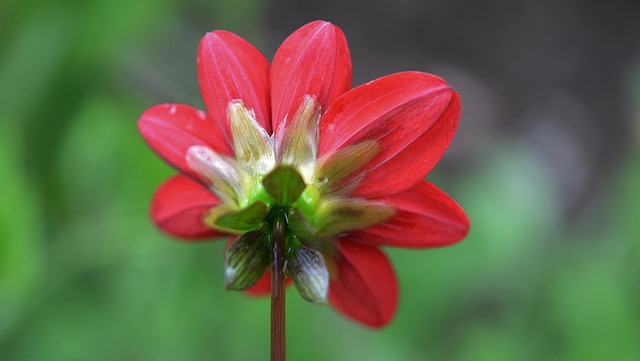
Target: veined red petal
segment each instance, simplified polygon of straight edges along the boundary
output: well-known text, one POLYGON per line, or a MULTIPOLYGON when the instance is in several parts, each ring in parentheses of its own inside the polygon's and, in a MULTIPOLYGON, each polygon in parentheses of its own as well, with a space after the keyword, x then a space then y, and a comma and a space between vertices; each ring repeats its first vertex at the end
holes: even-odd
POLYGON ((336 257, 337 278, 330 281, 329 300, 337 309, 349 317, 372 327, 381 327, 389 323, 394 316, 398 300, 398 284, 392 265, 384 253, 379 248, 354 242, 347 237, 339 239, 338 246, 339 253, 336 257))
POLYGON ((460 104, 459 97, 443 79, 430 74, 415 72, 404 72, 383 77, 353 89, 336 100, 329 108, 320 121, 320 138, 319 157, 329 155, 346 146, 369 140, 376 140, 380 146, 380 152, 351 179, 360 179, 359 187, 352 193, 357 196, 370 197, 396 193, 408 188, 426 176, 439 160, 451 141, 456 130, 460 113, 460 104))
POLYGON ((177 104, 164 104, 151 107, 144 112, 138 122, 138 128, 146 142, 155 152, 169 163, 179 170, 195 179, 205 181, 201 176, 192 170, 187 164, 186 159, 187 149, 194 145, 205 145, 219 152, 230 154, 231 150, 221 131, 205 113, 187 105, 177 104))
POLYGON ((158 227, 170 234, 187 240, 200 240, 218 237, 225 234, 207 227, 203 222, 204 214, 218 204, 219 200, 212 192, 202 185, 182 175, 177 175, 162 183, 156 191, 151 204, 151 217, 158 227))
POLYGON ((417 248, 436 247, 449 245, 458 241, 465 237, 469 228, 469 220, 464 211, 455 201, 442 191, 432 184, 426 181, 422 181, 404 191, 378 200, 392 206, 396 209, 396 214, 388 220, 379 224, 366 229, 352 232, 349 235, 371 245, 417 248))
POLYGON ((275 54, 270 72, 273 119, 272 126, 274 133, 278 132, 287 114, 291 117, 297 109, 293 109, 303 96, 308 95, 315 97, 323 112, 330 103, 351 88, 352 77, 351 60, 346 39, 342 31, 336 26, 330 23, 322 21, 314 21, 298 29, 284 41, 275 54))
POLYGON ((198 76, 203 100, 210 115, 224 131, 227 141, 231 144, 231 139, 230 127, 227 112, 230 101, 239 99, 250 109, 254 111, 257 121, 271 135, 270 111, 269 62, 259 50, 242 38, 227 31, 218 30, 206 34, 201 41, 198 50, 198 76))

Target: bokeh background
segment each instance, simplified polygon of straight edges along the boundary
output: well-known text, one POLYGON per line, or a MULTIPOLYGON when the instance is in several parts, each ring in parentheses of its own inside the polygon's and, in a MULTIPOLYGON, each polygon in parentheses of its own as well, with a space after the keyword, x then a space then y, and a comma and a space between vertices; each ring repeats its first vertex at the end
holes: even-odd
POLYGON ((290 360, 581 360, 640 360, 640 3, 635 0, 491 0, 305 1, 289 0, 125 0, 68 1, 1 0, 0 5, 0 361, 137 360, 267 360, 269 301, 222 290, 224 241, 193 244, 177 242, 155 230, 148 218, 148 203, 156 185, 174 172, 147 149, 135 127, 142 110, 159 102, 181 102, 201 106, 195 66, 197 44, 205 32, 220 28, 239 33, 271 57, 282 40, 299 26, 319 18, 339 24, 351 45, 355 85, 400 70, 421 70, 444 76, 463 97, 463 112, 459 132, 446 156, 428 177, 464 205, 473 223, 468 239, 450 248, 419 251, 388 249, 402 286, 398 315, 389 327, 376 331, 360 327, 327 308, 307 304, 293 290, 288 293, 288 348, 290 360))

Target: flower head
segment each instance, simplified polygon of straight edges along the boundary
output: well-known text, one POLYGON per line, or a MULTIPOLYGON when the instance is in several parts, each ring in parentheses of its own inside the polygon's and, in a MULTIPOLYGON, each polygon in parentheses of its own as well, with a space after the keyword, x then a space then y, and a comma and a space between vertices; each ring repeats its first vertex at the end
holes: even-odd
POLYGON ((464 238, 470 225, 464 211, 442 191, 423 179, 440 159, 456 131, 460 110, 459 96, 441 78, 421 72, 404 72, 386 76, 351 89, 351 59, 343 32, 335 25, 317 20, 295 31, 278 49, 271 64, 255 47, 236 35, 223 31, 210 32, 202 39, 198 53, 198 75, 206 112, 181 104, 161 104, 147 109, 139 120, 139 130, 152 149, 181 172, 158 187, 151 206, 151 217, 161 229, 180 238, 198 240, 234 235, 225 258, 225 283, 228 288, 260 293, 268 291, 267 269, 271 263, 271 221, 278 213, 287 219, 286 257, 288 274, 302 296, 315 303, 328 302, 348 316, 374 328, 389 323, 397 307, 398 289, 393 267, 379 246, 422 248, 448 245, 464 238))

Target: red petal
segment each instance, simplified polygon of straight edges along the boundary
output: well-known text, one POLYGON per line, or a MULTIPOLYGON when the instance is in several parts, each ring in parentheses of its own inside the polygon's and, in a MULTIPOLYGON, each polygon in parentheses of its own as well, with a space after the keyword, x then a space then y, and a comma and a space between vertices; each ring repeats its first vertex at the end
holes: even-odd
POLYGON ((225 234, 206 226, 202 221, 206 212, 219 203, 218 198, 209 190, 203 186, 182 175, 178 175, 169 179, 159 186, 154 195, 151 205, 151 216, 155 223, 164 231, 172 235, 189 240, 198 240, 218 237, 225 234))
POLYGON ((268 269, 255 285, 245 291, 250 295, 253 296, 266 296, 270 294, 271 282, 271 273, 269 269, 268 269))
POLYGON ((207 109, 211 116, 224 131, 231 145, 230 128, 227 113, 228 103, 233 100, 240 99, 248 108, 253 110, 259 123, 271 134, 270 128, 269 62, 259 50, 242 38, 232 33, 218 30, 205 35, 201 41, 198 52, 198 76, 203 99, 207 109))
POLYGON ((354 177, 363 177, 354 193, 359 196, 369 197, 395 193, 408 188, 423 178, 433 168, 448 146, 456 130, 460 113, 460 103, 458 94, 450 88, 444 80, 430 74, 415 72, 403 72, 383 77, 353 89, 335 101, 320 120, 320 141, 319 156, 328 155, 345 146, 373 139, 379 141, 381 152, 354 177))
POLYGON ((179 104, 164 104, 151 107, 144 112, 137 123, 143 137, 150 147, 160 156, 179 170, 189 175, 195 179, 202 179, 199 175, 190 169, 186 161, 187 149, 194 145, 206 145, 219 152, 230 154, 231 150, 222 133, 206 115, 205 113, 190 106, 179 104))
POLYGON ((272 65, 270 77, 271 81, 272 108, 273 112, 272 129, 277 132, 287 114, 295 111, 294 107, 304 95, 314 95, 324 111, 328 105, 345 92, 350 89, 352 73, 350 56, 346 40, 342 31, 336 26, 330 23, 322 21, 314 21, 298 29, 284 41, 275 54, 272 65))
POLYGON ((350 317, 371 327, 381 327, 389 323, 394 316, 398 300, 398 286, 393 268, 385 254, 379 248, 352 242, 348 238, 344 238, 339 241, 338 247, 340 252, 336 258, 338 277, 330 281, 329 300, 338 310, 350 317))
POLYGON ((427 181, 421 181, 407 190, 379 200, 395 207, 397 213, 389 220, 372 227, 350 233, 350 236, 361 239, 366 244, 418 248, 445 246, 458 241, 466 236, 469 226, 469 221, 463 209, 445 193, 427 181))
MULTIPOLYGON (((271 289, 271 273, 270 269, 267 269, 262 277, 258 281, 255 285, 245 291, 251 296, 257 296, 255 297, 264 296, 269 296, 271 289)), ((292 278, 287 278, 285 282, 286 288, 292 282, 292 278)))

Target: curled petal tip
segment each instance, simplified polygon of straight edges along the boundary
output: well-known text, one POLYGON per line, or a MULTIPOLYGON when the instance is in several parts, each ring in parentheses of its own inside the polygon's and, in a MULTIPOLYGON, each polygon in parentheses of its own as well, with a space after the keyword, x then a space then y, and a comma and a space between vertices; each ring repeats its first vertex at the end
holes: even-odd
POLYGON ((398 301, 398 285, 394 270, 385 254, 379 248, 353 242, 346 238, 342 238, 339 242, 339 257, 336 259, 339 277, 331 282, 329 294, 329 300, 339 311, 369 327, 378 328, 385 326, 392 320, 396 310, 398 301))
POLYGON ((445 193, 432 184, 423 180, 405 191, 378 199, 382 202, 396 209, 396 214, 386 221, 365 229, 351 233, 351 236, 358 239, 364 243, 379 246, 386 246, 416 248, 427 248, 447 246, 455 243, 461 240, 467 235, 470 225, 469 219, 461 206, 445 193))
POLYGON ((232 33, 220 30, 205 34, 200 43, 198 49, 198 77, 203 99, 208 111, 218 127, 222 128, 228 140, 230 140, 230 131, 227 116, 227 108, 230 101, 234 99, 242 99, 246 106, 255 112, 256 118, 263 128, 270 132, 269 116, 270 112, 269 75, 269 62, 259 50, 242 38, 232 33))
POLYGON ((143 138, 152 149, 162 158, 179 170, 195 179, 201 180, 198 174, 191 171, 185 160, 185 156, 188 148, 194 145, 208 146, 224 154, 229 154, 231 150, 219 128, 213 126, 210 118, 201 110, 182 104, 160 104, 147 109, 141 116, 138 122, 138 128, 143 138))
POLYGON ((408 188, 426 176, 440 158, 448 146, 456 129, 460 112, 459 97, 444 80, 430 74, 418 72, 403 72, 383 77, 353 89, 336 100, 321 118, 319 156, 323 157, 337 152, 342 148, 370 139, 375 139, 381 144, 381 152, 359 172, 363 177, 354 194, 365 197, 377 197, 381 195, 397 193, 408 188))
POLYGON ((156 189, 150 208, 150 215, 156 225, 164 231, 174 236, 190 240, 200 240, 220 236, 223 234, 207 226, 203 220, 206 213, 213 207, 220 203, 219 199, 205 187, 182 175, 178 175, 167 180, 156 189))
POLYGON ((320 106, 323 110, 338 97, 351 88, 352 75, 351 60, 345 36, 337 26, 324 21, 319 20, 305 25, 297 30, 284 41, 275 54, 270 72, 272 101, 272 127, 277 132, 287 114, 292 112, 296 102, 304 95, 313 95, 318 101, 320 106))

